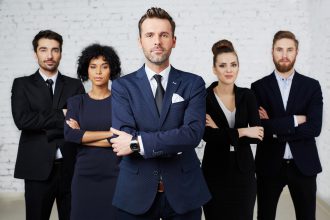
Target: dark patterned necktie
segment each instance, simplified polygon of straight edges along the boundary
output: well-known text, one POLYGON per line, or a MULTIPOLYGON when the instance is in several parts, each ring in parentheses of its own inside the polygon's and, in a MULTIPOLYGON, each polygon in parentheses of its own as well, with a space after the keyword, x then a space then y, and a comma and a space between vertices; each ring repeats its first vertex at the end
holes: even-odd
POLYGON ((165 92, 163 87, 161 83, 161 80, 162 76, 157 74, 155 75, 154 76, 154 77, 157 82, 157 87, 155 96, 155 100, 157 107, 159 115, 161 114, 162 105, 163 101, 164 93, 165 92))
POLYGON ((52 100, 53 98, 53 91, 52 87, 53 83, 54 83, 52 79, 47 79, 46 81, 47 87, 48 87, 51 98, 52 100))

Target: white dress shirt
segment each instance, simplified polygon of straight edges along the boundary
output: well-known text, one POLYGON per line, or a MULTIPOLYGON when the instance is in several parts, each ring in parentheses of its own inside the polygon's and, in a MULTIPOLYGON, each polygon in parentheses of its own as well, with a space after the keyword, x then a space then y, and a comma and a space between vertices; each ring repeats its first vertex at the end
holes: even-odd
MULTIPOLYGON (((228 109, 227 108, 218 95, 214 92, 216 98, 221 108, 224 113, 228 123, 229 127, 230 128, 234 128, 235 124, 235 118, 236 112, 236 108, 232 111, 231 111, 228 109)), ((235 150, 234 146, 230 145, 230 151, 232 152, 236 151, 235 150)))
MULTIPOLYGON (((286 109, 289 96, 292 83, 292 80, 294 76, 295 72, 294 72, 287 78, 283 78, 275 69, 275 74, 276 78, 280 91, 283 103, 284 108, 286 109)), ((285 159, 292 159, 293 157, 291 152, 290 147, 288 142, 286 142, 285 151, 283 157, 285 159)), ((295 114, 294 117, 294 124, 296 128, 298 125, 297 120, 295 114)))

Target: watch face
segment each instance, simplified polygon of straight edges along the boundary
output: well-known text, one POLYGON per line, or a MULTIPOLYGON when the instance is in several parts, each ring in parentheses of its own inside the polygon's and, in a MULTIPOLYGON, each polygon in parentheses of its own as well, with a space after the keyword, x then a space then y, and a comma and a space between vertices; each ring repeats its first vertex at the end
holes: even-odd
POLYGON ((131 142, 130 147, 133 152, 138 152, 140 150, 138 144, 136 143, 132 143, 131 142))

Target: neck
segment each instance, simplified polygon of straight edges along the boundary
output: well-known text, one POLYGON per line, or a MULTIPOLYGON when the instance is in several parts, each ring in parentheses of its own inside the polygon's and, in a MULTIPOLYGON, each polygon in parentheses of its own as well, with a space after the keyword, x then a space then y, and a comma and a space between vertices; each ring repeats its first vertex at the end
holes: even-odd
POLYGON ((107 84, 103 86, 98 86, 92 85, 92 88, 90 92, 89 93, 90 96, 95 99, 103 99, 107 97, 111 94, 110 90, 108 88, 108 84, 107 84))
POLYGON ((277 69, 277 73, 282 77, 286 79, 291 76, 294 72, 294 68, 292 68, 292 69, 286 72, 279 72, 277 69))
POLYGON ((149 68, 156 73, 159 73, 166 69, 169 65, 169 62, 165 62, 161 64, 158 65, 150 62, 146 62, 146 64, 148 67, 149 68))
POLYGON ((43 74, 49 78, 55 75, 58 71, 57 69, 53 71, 50 71, 40 68, 40 70, 43 74))
POLYGON ((218 85, 215 87, 217 94, 222 95, 233 95, 234 93, 234 84, 224 84, 219 81, 218 80, 218 85))

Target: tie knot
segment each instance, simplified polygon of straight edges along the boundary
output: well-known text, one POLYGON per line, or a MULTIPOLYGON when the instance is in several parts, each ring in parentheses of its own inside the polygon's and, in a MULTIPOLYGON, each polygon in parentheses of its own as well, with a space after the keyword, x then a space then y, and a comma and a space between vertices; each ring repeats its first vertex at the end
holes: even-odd
POLYGON ((54 83, 52 79, 47 79, 46 82, 47 86, 51 87, 53 84, 54 83))
POLYGON ((158 74, 156 74, 153 76, 157 82, 157 84, 161 84, 161 80, 162 76, 158 74))

